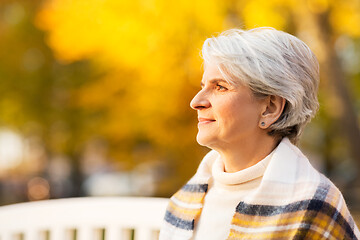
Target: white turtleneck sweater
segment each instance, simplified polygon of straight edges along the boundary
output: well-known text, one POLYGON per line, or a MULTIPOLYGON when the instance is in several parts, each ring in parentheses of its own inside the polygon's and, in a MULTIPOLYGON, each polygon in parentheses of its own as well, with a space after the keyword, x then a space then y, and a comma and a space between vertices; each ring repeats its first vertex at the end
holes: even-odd
POLYGON ((199 220, 196 222, 193 240, 217 240, 226 239, 229 234, 231 223, 237 204, 248 194, 256 189, 261 182, 263 175, 272 155, 272 153, 256 164, 243 170, 233 173, 228 173, 224 171, 224 164, 221 158, 219 156, 214 162, 209 159, 203 159, 209 161, 204 165, 208 165, 208 170, 211 171, 211 178, 209 182, 209 188, 204 200, 204 205, 199 220))

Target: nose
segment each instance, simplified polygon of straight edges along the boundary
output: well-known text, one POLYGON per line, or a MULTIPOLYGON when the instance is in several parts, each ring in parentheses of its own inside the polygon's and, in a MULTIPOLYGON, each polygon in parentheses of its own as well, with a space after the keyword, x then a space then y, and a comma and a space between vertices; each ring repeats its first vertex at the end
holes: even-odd
POLYGON ((194 97, 190 103, 191 108, 193 108, 195 110, 199 110, 209 108, 211 105, 209 100, 207 96, 203 91, 204 90, 200 90, 194 97))

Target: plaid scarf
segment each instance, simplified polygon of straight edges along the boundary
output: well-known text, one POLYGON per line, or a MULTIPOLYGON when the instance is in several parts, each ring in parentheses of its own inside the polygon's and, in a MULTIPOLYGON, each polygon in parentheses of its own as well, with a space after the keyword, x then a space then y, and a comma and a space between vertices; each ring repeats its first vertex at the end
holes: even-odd
MULTIPOLYGON (((227 239, 360 239, 360 234, 340 192, 331 181, 314 169, 298 148, 285 137, 275 150, 260 185, 255 191, 239 201, 230 224, 230 231, 227 239)), ((206 162, 218 156, 215 151, 211 151, 204 159, 194 177, 176 193, 171 197, 160 234, 160 240, 183 240, 192 238, 195 225, 201 213, 204 198, 208 188, 208 183, 212 173, 207 169, 206 162)))

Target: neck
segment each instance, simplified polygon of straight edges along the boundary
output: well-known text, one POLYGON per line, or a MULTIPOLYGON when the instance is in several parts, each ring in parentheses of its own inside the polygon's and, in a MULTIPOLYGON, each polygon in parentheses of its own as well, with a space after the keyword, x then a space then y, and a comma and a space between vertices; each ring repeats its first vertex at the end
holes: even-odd
POLYGON ((268 136, 258 138, 253 138, 234 144, 230 144, 220 149, 215 149, 221 156, 224 162, 225 172, 236 172, 245 169, 254 165, 263 159, 268 155, 275 149, 279 142, 274 137, 268 136))

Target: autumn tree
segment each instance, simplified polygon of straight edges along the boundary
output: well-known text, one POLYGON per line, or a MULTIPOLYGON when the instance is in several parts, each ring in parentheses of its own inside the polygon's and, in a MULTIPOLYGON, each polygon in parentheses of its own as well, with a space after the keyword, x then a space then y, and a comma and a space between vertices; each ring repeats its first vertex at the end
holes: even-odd
MULTIPOLYGON (((198 146, 195 141, 196 129, 196 113, 189 108, 189 102, 199 88, 202 72, 202 63, 199 53, 204 40, 214 34, 233 27, 250 28, 262 26, 270 26, 295 34, 311 46, 320 60, 322 72, 320 95, 321 108, 319 115, 308 128, 301 144, 321 156, 327 164, 328 176, 337 171, 339 162, 347 162, 350 169, 359 162, 359 142, 358 111, 355 107, 356 96, 360 96, 359 71, 348 71, 342 63, 350 61, 344 57, 349 45, 359 47, 359 0, 311 0, 297 1, 293 0, 195 1, 178 1, 174 4, 164 0, 128 1, 104 0, 46 0, 43 4, 26 1, 17 1, 24 7, 27 20, 13 26, 0 25, 0 42, 10 47, 10 51, 1 54, 0 76, 5 79, 1 84, 2 123, 23 126, 27 122, 35 123, 50 152, 62 152, 71 156, 75 164, 81 144, 94 137, 100 137, 108 143, 111 158, 130 169, 144 162, 162 162, 165 175, 157 195, 168 196, 192 175, 201 158, 207 150, 198 146), (28 72, 19 62, 30 62, 30 68, 39 65, 38 69, 28 72), (34 49, 27 54, 28 49, 34 49)), ((8 0, 3 3, 4 8, 16 6, 17 2, 8 0)), ((355 175, 349 175, 345 183, 349 183, 355 175)))

